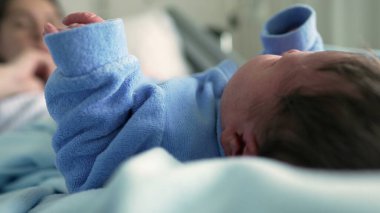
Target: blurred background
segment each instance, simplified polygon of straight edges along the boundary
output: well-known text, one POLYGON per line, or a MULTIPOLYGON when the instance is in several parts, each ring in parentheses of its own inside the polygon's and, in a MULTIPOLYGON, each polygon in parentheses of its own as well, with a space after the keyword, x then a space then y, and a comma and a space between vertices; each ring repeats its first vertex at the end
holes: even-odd
POLYGON ((61 0, 66 12, 81 11, 93 11, 106 18, 110 18, 130 16, 156 7, 163 8, 171 7, 197 24, 206 27, 216 35, 222 36, 222 46, 223 50, 228 52, 232 49, 238 53, 245 59, 249 58, 260 52, 261 48, 259 33, 264 22, 272 15, 276 12, 290 5, 297 3, 302 3, 311 5, 317 12, 318 27, 326 44, 330 44, 348 47, 371 48, 380 48, 380 30, 377 26, 380 19, 380 13, 378 13, 380 6, 380 1, 376 0, 305 0, 301 1, 289 0, 187 0, 61 0))

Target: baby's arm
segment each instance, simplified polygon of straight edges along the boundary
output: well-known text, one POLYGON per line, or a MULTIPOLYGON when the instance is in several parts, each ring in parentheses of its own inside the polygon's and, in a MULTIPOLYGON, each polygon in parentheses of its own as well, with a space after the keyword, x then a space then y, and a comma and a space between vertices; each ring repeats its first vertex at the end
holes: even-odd
POLYGON ((146 81, 142 76, 136 58, 128 54, 124 26, 121 20, 104 21, 97 17, 80 14, 68 15, 64 22, 70 29, 60 29, 50 26, 46 27, 46 41, 57 65, 57 69, 49 79, 45 91, 46 100, 49 112, 57 124, 57 131, 53 139, 53 145, 57 158, 56 163, 58 168, 65 178, 69 191, 73 192, 100 187, 105 183, 122 161, 135 154, 155 145, 140 141, 154 141, 155 131, 162 126, 160 117, 162 108, 156 104, 159 94, 157 86, 146 81))

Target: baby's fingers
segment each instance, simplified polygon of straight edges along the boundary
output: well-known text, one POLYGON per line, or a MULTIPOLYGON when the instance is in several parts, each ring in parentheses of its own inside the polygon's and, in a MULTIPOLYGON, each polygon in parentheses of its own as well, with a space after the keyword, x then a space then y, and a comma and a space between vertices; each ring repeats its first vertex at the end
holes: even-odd
POLYGON ((73 13, 69 15, 64 18, 63 23, 68 27, 64 28, 58 28, 55 26, 49 23, 45 24, 44 29, 44 35, 52 33, 56 33, 62 31, 68 30, 73 28, 77 28, 83 26, 87 24, 102 22, 104 21, 102 18, 93 13, 89 12, 76 12, 78 13, 73 13))
POLYGON ((74 24, 88 24, 102 22, 105 20, 95 14, 90 12, 76 12, 78 13, 74 13, 70 14, 64 18, 63 23, 64 24, 67 26, 71 26, 74 24))
POLYGON ((47 34, 59 32, 60 30, 52 24, 50 23, 46 23, 44 27, 44 31, 43 34, 45 35, 47 34))

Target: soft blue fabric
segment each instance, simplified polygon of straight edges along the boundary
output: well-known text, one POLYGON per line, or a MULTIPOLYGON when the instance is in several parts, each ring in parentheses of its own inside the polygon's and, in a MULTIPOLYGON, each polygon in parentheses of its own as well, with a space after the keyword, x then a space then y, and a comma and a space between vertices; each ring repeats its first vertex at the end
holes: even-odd
MULTIPOLYGON (((185 213, 189 212, 206 213, 235 212, 243 213, 247 212, 284 213, 304 212, 313 213, 327 212, 332 213, 368 213, 379 212, 380 206, 378 199, 380 195, 380 173, 375 171, 369 172, 346 172, 310 170, 294 167, 274 160, 257 158, 244 158, 203 160, 187 163, 182 163, 174 158, 165 150, 158 148, 140 154, 121 164, 104 188, 84 191, 79 193, 69 194, 65 191, 63 177, 56 175, 51 175, 18 189, 11 190, 0 194, 0 212, 13 213, 64 213, 71 212, 90 213, 103 212, 118 213, 152 213, 185 213)), ((4 137, 0 134, 0 143, 4 151, 13 152, 11 141, 19 145, 28 143, 28 147, 43 148, 40 154, 25 151, 16 154, 13 159, 18 162, 28 159, 39 159, 45 161, 45 165, 39 163, 33 168, 40 173, 52 173, 52 168, 53 158, 45 158, 53 152, 40 146, 43 144, 48 147, 50 137, 44 137, 52 134, 42 129, 34 129, 32 134, 11 134, 4 137)), ((5 186, 13 184, 34 172, 30 172, 15 178, 5 186)), ((23 168, 9 162, 8 168, 23 168)))
POLYGON ((319 51, 323 50, 323 42, 321 37, 316 28, 316 14, 313 8, 306 5, 298 5, 285 9, 272 17, 264 26, 261 36, 264 49, 263 53, 276 54, 280 54, 291 49, 295 49, 309 51, 319 51))
POLYGON ((37 205, 43 199, 49 195, 57 193, 66 193, 67 191, 63 178, 54 165, 54 153, 51 147, 51 138, 55 130, 55 126, 53 121, 48 119, 44 119, 17 131, 10 131, 0 135, 0 212, 14 213, 27 212, 37 205))
POLYGON ((380 172, 332 172, 302 169, 269 159, 251 158, 219 159, 198 161, 189 163, 182 163, 174 158, 164 149, 154 149, 140 154, 122 164, 116 171, 104 188, 72 194, 68 194, 64 186, 64 179, 54 170, 53 161, 53 151, 49 148, 50 139, 54 129, 50 121, 44 121, 19 131, 7 133, 0 136, 1 153, 0 157, 1 169, 1 178, 9 180, 1 184, 0 205, 0 212, 13 213, 65 213, 69 212, 94 213, 98 212, 123 213, 133 212, 146 213, 174 213, 179 212, 183 213, 192 212, 203 213, 240 212, 290 213, 299 212, 318 213, 322 212, 369 213, 378 212, 380 208, 379 198, 380 172))
POLYGON ((183 164, 178 161, 163 149, 154 149, 141 154, 122 164, 104 188, 85 191, 65 196, 53 195, 48 196, 31 211, 31 213, 65 213, 70 212, 93 213, 97 212, 124 213, 195 213, 215 213, 228 212, 249 213, 253 212, 264 213, 322 213, 370 213, 379 212, 380 206, 378 199, 380 195, 380 172, 374 172, 330 172, 314 170, 307 170, 294 167, 272 160, 256 158, 244 158, 205 160, 183 164))
MULTIPOLYGON (((220 143, 219 102, 225 86, 237 68, 233 62, 225 61, 216 67, 195 76, 172 80, 161 84, 157 84, 143 77, 137 59, 128 53, 122 20, 113 20, 103 23, 98 23, 47 36, 46 40, 58 68, 50 78, 46 87, 46 101, 50 113, 59 126, 53 140, 53 146, 57 156, 56 165, 65 178, 68 189, 72 192, 101 187, 120 164, 130 157, 155 147, 162 147, 181 161, 220 157, 224 155, 220 143)), ((292 32, 270 30, 263 34, 265 53, 280 53, 288 49, 321 50, 321 39, 309 39, 320 37, 315 28, 315 15, 311 8, 304 6, 297 6, 283 11, 274 17, 292 17, 288 19, 271 19, 267 26, 268 30, 281 24, 285 26, 292 26, 292 32), (293 16, 295 12, 301 16, 293 16)))
POLYGON ((54 164, 54 153, 50 145, 52 136, 55 130, 55 126, 53 121, 49 119, 44 119, 17 131, 11 131, 1 134, 0 139, 0 146, 2 147, 0 150, 0 192, 6 192, 31 186, 37 185, 44 179, 51 176, 56 176, 57 174, 54 164))

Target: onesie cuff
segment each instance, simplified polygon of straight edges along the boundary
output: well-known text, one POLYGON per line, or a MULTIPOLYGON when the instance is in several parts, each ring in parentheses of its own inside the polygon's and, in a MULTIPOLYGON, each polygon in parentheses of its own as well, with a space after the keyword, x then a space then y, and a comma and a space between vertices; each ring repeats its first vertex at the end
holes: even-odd
MULTIPOLYGON (((236 62, 232 60, 227 59, 223 61, 217 66, 222 70, 222 71, 225 75, 227 79, 228 82, 235 73, 238 69, 238 66, 236 62)), ((225 83, 224 81, 223 84, 225 83)))
POLYGON ((103 22, 90 24, 80 27, 57 33, 49 34, 45 37, 45 41, 61 74, 68 77, 84 75, 99 67, 128 55, 127 43, 123 21, 120 18, 103 22))
POLYGON ((273 16, 264 26, 261 37, 264 48, 264 54, 275 54, 279 55, 291 49, 297 49, 303 51, 319 51, 323 49, 323 43, 316 26, 316 12, 310 6, 304 5, 297 5, 285 9, 273 16))

